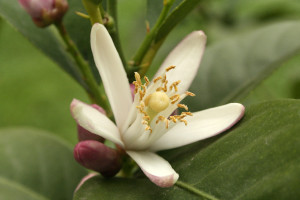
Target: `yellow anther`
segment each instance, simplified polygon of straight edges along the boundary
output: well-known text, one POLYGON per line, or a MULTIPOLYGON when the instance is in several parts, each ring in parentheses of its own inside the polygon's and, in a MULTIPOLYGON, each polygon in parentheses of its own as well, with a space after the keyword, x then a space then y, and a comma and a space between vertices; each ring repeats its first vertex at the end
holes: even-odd
MULTIPOLYGON (((174 104, 179 100, 180 96, 178 95, 173 99, 172 100, 171 104, 174 104)), ((174 94, 173 98, 175 96, 174 94)))
POLYGON ((194 115, 190 112, 182 112, 182 114, 190 116, 192 116, 194 115))
POLYGON ((191 96, 197 96, 193 93, 188 91, 187 90, 186 95, 191 96))
POLYGON ((165 74, 162 80, 163 84, 167 79, 166 74, 165 74))
POLYGON ((171 97, 169 98, 172 100, 178 97, 181 97, 177 94, 176 94, 171 97))
POLYGON ((147 86, 143 85, 141 86, 144 94, 146 93, 146 87, 147 86))
POLYGON ((177 122, 176 117, 172 116, 169 117, 171 121, 172 120, 175 124, 177 122))
POLYGON ((180 83, 182 81, 179 80, 177 81, 172 83, 170 87, 169 87, 171 91, 173 87, 176 93, 178 91, 178 87, 177 87, 180 83))
POLYGON ((187 123, 188 124, 186 120, 183 119, 179 119, 179 121, 184 122, 184 123, 187 127, 187 123))
POLYGON ((163 90, 164 92, 164 88, 162 87, 158 87, 156 90, 156 92, 162 91, 163 90))
POLYGON ((144 120, 142 120, 142 124, 147 125, 148 125, 148 121, 144 120))
POLYGON ((177 66, 170 66, 166 68, 166 72, 167 72, 175 68, 177 66))
POLYGON ((185 113, 181 113, 181 115, 177 115, 177 119, 180 120, 184 118, 185 116, 186 118, 186 114, 185 113))
POLYGON ((147 115, 146 114, 143 118, 143 120, 149 121, 150 119, 151 118, 147 115))
POLYGON ((136 94, 138 91, 140 87, 137 82, 138 81, 133 81, 133 83, 135 86, 134 94, 136 94))
POLYGON ((151 83, 150 82, 147 76, 144 76, 144 79, 146 83, 146 87, 147 86, 151 83))
POLYGON ((153 81, 155 83, 159 80, 163 78, 160 76, 156 77, 153 81))
POLYGON ((168 129, 169 123, 170 122, 166 119, 165 118, 166 129, 168 129))
POLYGON ((135 78, 139 86, 142 85, 141 79, 139 73, 137 72, 133 73, 135 74, 135 78))
POLYGON ((168 119, 162 116, 159 116, 157 120, 156 119, 156 124, 160 121, 165 122, 166 126, 167 129, 169 125, 169 123, 168 119))
POLYGON ((188 111, 188 109, 187 105, 183 104, 178 104, 176 105, 180 108, 186 109, 184 110, 188 111))
POLYGON ((145 130, 148 131, 149 130, 151 134, 152 132, 152 130, 150 126, 148 126, 150 125, 146 126, 145 130))
POLYGON ((164 83, 164 86, 163 91, 166 92, 167 92, 167 87, 168 81, 167 79, 164 83))
POLYGON ((140 102, 142 100, 144 96, 144 92, 141 90, 139 90, 140 98, 140 102))

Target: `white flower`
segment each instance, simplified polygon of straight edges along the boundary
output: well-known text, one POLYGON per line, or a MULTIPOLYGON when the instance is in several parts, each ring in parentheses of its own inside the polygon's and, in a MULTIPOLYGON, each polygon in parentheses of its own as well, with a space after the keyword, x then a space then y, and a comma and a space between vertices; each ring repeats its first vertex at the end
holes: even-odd
POLYGON ((75 99, 71 104, 71 112, 77 123, 89 131, 99 135, 121 146, 126 152, 140 167, 148 178, 157 185, 161 187, 168 187, 173 185, 177 180, 179 176, 167 161, 155 153, 156 151, 179 147, 185 145, 210 137, 230 128, 243 116, 244 110, 244 106, 240 104, 234 103, 193 113, 187 111, 183 112, 179 115, 170 116, 174 110, 180 107, 188 110, 187 106, 179 103, 182 99, 188 95, 194 96, 191 92, 186 92, 196 74, 205 48, 206 36, 202 31, 195 31, 188 35, 169 55, 163 63, 152 82, 145 78, 145 84, 142 84, 139 74, 135 73, 136 94, 133 102, 132 99, 129 83, 121 61, 113 42, 104 26, 96 23, 91 30, 91 45, 96 65, 99 71, 116 121, 116 126, 112 121, 92 107, 75 99))

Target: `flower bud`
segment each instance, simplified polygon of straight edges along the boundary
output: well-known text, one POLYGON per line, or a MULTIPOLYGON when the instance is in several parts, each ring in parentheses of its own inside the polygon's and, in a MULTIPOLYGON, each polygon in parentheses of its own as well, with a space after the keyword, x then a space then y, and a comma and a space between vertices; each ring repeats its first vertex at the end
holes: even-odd
MULTIPOLYGON (((103 138, 100 136, 90 132, 79 125, 77 123, 78 139, 80 141, 91 140, 95 140, 100 142, 104 142, 104 138, 103 138)), ((104 109, 96 104, 92 104, 91 106, 96 109, 103 114, 106 115, 106 113, 104 109)))
POLYGON ((60 21, 68 9, 68 4, 66 0, 19 0, 19 2, 23 7, 30 15, 34 23, 39 27, 45 27, 53 23, 60 21))
POLYGON ((118 173, 121 168, 121 157, 120 152, 116 150, 108 147, 104 145, 104 144, 97 141, 91 140, 88 140, 80 142, 75 146, 74 151, 74 157, 77 162, 83 166, 89 169, 99 172, 104 176, 107 177, 111 177, 118 173))

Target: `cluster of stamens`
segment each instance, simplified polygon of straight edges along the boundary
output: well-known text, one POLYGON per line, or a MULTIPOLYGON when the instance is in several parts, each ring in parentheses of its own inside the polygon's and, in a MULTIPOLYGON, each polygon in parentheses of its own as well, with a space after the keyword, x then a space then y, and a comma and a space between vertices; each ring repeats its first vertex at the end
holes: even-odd
MULTIPOLYGON (((169 101, 172 105, 178 103, 177 107, 186 110, 179 115, 172 115, 167 118, 161 115, 157 117, 156 124, 160 122, 164 122, 167 129, 172 121, 173 123, 182 122, 186 125, 188 124, 184 117, 188 116, 192 116, 192 113, 188 111, 188 107, 185 105, 177 102, 181 100, 181 96, 175 92, 178 92, 178 86, 181 81, 179 80, 172 83, 168 87, 168 82, 166 74, 169 71, 175 68, 175 66, 171 66, 166 68, 164 74, 161 76, 156 77, 153 81, 153 84, 157 84, 160 80, 160 83, 152 94, 148 94, 145 97, 150 82, 146 75, 144 78, 145 82, 143 85, 140 76, 136 71, 135 74, 135 79, 137 80, 132 83, 136 86, 134 92, 139 95, 139 105, 135 107, 143 114, 142 123, 145 127, 145 130, 148 131, 149 130, 152 134, 152 130, 150 126, 150 123, 156 115, 160 112, 164 110, 169 106, 169 101), (151 98, 161 98, 163 103, 157 103, 151 104, 151 98), (168 93, 169 95, 165 94, 168 93)), ((187 91, 184 95, 191 96, 195 96, 195 94, 187 91)))

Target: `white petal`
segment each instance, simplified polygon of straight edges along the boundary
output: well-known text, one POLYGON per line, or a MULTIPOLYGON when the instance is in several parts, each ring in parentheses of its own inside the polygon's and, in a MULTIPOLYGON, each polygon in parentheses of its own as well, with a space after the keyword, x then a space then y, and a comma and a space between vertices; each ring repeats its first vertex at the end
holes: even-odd
POLYGON ((126 118, 132 103, 132 98, 129 83, 124 69, 120 58, 112 40, 109 34, 104 26, 100 24, 95 24, 92 29, 91 34, 91 46, 95 62, 98 70, 102 79, 106 93, 113 111, 117 125, 120 129, 126 118))
POLYGON ((167 72, 167 78, 170 84, 176 81, 181 80, 181 82, 178 87, 178 93, 180 94, 186 91, 189 87, 197 73, 201 60, 203 54, 205 49, 206 39, 205 34, 201 31, 194 31, 182 40, 170 53, 165 60, 156 74, 157 76, 163 72, 166 68, 172 65, 176 65, 176 68, 167 72))
POLYGON ((168 162, 164 159, 156 154, 152 152, 145 152, 131 151, 127 151, 127 153, 131 156, 133 160, 135 160, 145 174, 152 182, 161 187, 169 187, 173 185, 177 180, 179 176, 174 170, 168 162))
POLYGON ((151 151, 156 151, 174 148, 189 144, 194 142, 208 138, 218 134, 230 128, 241 119, 244 114, 245 109, 243 105, 236 103, 233 103, 225 105, 205 110, 194 113, 192 117, 189 116, 185 119, 188 121, 188 125, 186 126, 182 122, 177 124, 164 135, 153 144, 150 148, 151 151))
POLYGON ((79 125, 91 132, 95 134, 99 135, 113 142, 122 146, 123 147, 124 146, 122 141, 121 140, 118 128, 117 128, 113 122, 100 112, 91 106, 88 105, 78 100, 74 99, 71 104, 71 112, 73 117, 79 125))

